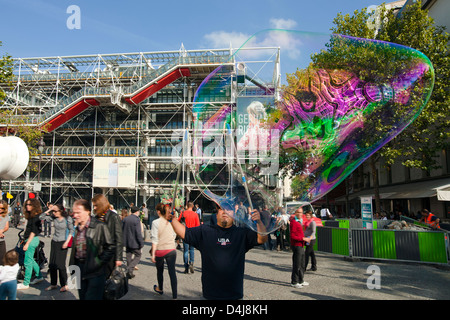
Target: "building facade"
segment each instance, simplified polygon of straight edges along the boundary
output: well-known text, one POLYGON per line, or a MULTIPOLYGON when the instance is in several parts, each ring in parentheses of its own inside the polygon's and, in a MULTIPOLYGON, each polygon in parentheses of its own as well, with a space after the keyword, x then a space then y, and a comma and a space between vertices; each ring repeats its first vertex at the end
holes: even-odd
MULTIPOLYGON (((70 207, 74 200, 80 198, 91 199, 95 193, 106 194, 115 208, 127 208, 132 203, 139 206, 144 203, 151 209, 165 197, 171 198, 171 191, 178 177, 180 196, 183 200, 193 200, 208 210, 212 207, 202 196, 201 187, 194 181, 191 170, 194 97, 205 78, 221 65, 221 72, 214 75, 219 79, 225 72, 232 80, 225 87, 202 98, 203 103, 208 100, 208 112, 213 113, 226 104, 235 112, 236 101, 247 96, 274 96, 279 89, 275 82, 266 83, 274 90, 266 91, 260 89, 261 84, 256 82, 257 71, 252 72, 252 61, 241 61, 232 49, 185 50, 183 46, 177 51, 90 55, 58 57, 14 58, 14 79, 12 88, 2 84, 2 88, 8 95, 1 108, 15 111, 11 121, 27 126, 42 127, 47 129, 39 152, 30 159, 34 165, 15 181, 2 181, 3 191, 8 191, 23 203, 30 192, 38 193, 43 203, 49 201, 70 207), (181 148, 185 142, 187 147, 181 148)), ((220 192, 224 187, 220 182, 220 175, 228 175, 226 165, 221 166, 219 178, 217 172, 203 172, 204 177, 211 189, 220 192)), ((279 60, 270 58, 264 63, 274 70, 279 70, 279 60)), ((271 51, 268 57, 279 54, 279 48, 260 48, 265 52, 271 51)))

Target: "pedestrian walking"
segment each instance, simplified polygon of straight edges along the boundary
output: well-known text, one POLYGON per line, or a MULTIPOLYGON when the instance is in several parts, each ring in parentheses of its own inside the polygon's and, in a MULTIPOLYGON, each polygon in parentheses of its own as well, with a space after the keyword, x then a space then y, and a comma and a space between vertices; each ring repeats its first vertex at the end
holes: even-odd
MULTIPOLYGON (((187 210, 183 211, 178 218, 179 221, 184 221, 186 228, 191 228, 200 226, 200 222, 199 217, 197 213, 193 211, 194 206, 193 202, 189 201, 187 205, 187 210)), ((183 241, 183 257, 185 270, 184 273, 186 274, 190 273, 194 273, 194 267, 195 254, 194 247, 183 241)))
POLYGON ((235 300, 243 298, 243 286, 245 262, 245 256, 246 252, 255 246, 262 244, 267 240, 267 236, 263 235, 265 228, 261 221, 259 212, 255 209, 252 213, 252 219, 257 222, 258 233, 246 227, 237 227, 234 223, 232 216, 233 212, 228 213, 221 208, 217 212, 217 225, 206 224, 193 228, 187 228, 176 219, 169 218, 175 231, 184 241, 200 250, 202 259, 202 285, 203 297, 207 299, 222 300, 235 300))
POLYGON ((8 214, 8 203, 4 200, 0 200, 0 264, 2 263, 4 255, 6 254, 6 245, 4 237, 4 233, 8 231, 9 227, 10 217, 8 214))
POLYGON ((129 279, 133 278, 134 276, 133 272, 140 261, 144 244, 139 216, 140 212, 138 207, 131 207, 131 215, 127 216, 123 221, 122 227, 123 229, 123 235, 124 239, 123 243, 126 249, 127 269, 127 275, 129 279))
POLYGON ((0 266, 0 300, 16 300, 17 288, 17 275, 20 268, 19 263, 18 265, 19 256, 15 249, 7 251, 2 260, 2 266, 0 266))
POLYGON ((322 205, 322 207, 320 211, 320 216, 321 220, 328 220, 332 218, 332 216, 328 208, 327 209, 325 205, 322 205))
POLYGON ((42 211, 39 201, 35 198, 31 199, 27 199, 25 203, 24 215, 27 221, 27 222, 24 234, 24 242, 23 251, 25 252, 24 263, 25 271, 23 283, 18 284, 17 289, 20 290, 24 290, 28 289, 30 284, 36 284, 44 280, 43 276, 41 274, 40 267, 34 259, 34 254, 40 242, 39 236, 42 229, 41 221, 39 217, 41 215, 42 211), (36 277, 32 282, 31 277, 34 270, 36 277))
POLYGON ((67 270, 66 262, 69 245, 73 240, 74 230, 74 226, 72 218, 67 213, 61 204, 57 204, 53 206, 54 230, 54 234, 51 242, 51 246, 49 264, 50 281, 51 285, 45 289, 48 291, 57 289, 58 274, 61 288, 59 292, 65 292, 68 290, 67 281, 67 270))
POLYGON ((276 216, 277 221, 277 225, 279 225, 279 227, 275 234, 276 234, 277 246, 277 251, 283 251, 286 249, 285 244, 286 232, 288 231, 289 221, 289 217, 290 216, 285 213, 284 208, 279 208, 277 218, 276 216))
POLYGON ((163 278, 164 265, 164 261, 166 262, 170 279, 173 299, 177 299, 177 280, 175 268, 176 256, 176 235, 170 223, 166 218, 171 215, 171 210, 170 205, 166 205, 159 203, 155 208, 159 218, 154 220, 152 223, 151 231, 152 251, 151 250, 152 258, 152 262, 155 263, 157 271, 157 280, 158 284, 153 287, 154 291, 161 295, 163 294, 164 276, 163 278))
POLYGON ((202 209, 200 208, 198 203, 196 204, 195 205, 195 209, 194 209, 197 214, 198 214, 199 218, 200 221, 203 222, 202 209))
POLYGON ((52 219, 53 221, 52 214, 53 206, 54 204, 50 202, 47 202, 47 207, 45 208, 43 213, 41 214, 40 219, 42 220, 44 237, 51 237, 52 225, 52 219))
POLYGON ((110 204, 105 195, 101 194, 95 194, 92 200, 92 204, 95 215, 97 220, 104 222, 107 226, 110 234, 115 244, 115 249, 116 251, 114 257, 108 267, 109 272, 108 277, 111 274, 115 267, 120 267, 123 263, 123 241, 122 222, 118 214, 115 213, 110 210, 110 204))
POLYGON ((307 271, 317 271, 317 263, 315 254, 314 250, 314 246, 316 241, 316 223, 313 218, 312 211, 308 211, 303 215, 305 216, 304 227, 304 236, 311 240, 306 243, 305 250, 305 270, 306 272, 309 262, 310 257, 311 259, 311 268, 307 271))
POLYGON ((13 225, 16 229, 19 226, 21 217, 22 209, 21 205, 19 200, 17 200, 15 207, 14 205, 13 214, 13 225))
POLYGON ((143 203, 142 206, 142 211, 141 209, 143 216, 142 221, 146 229, 149 229, 149 219, 148 208, 147 208, 145 203, 143 203))
MULTIPOLYGON (((263 209, 261 212, 261 220, 265 227, 267 229, 271 223, 272 217, 267 206, 268 205, 264 205, 263 209)), ((271 250, 273 249, 273 245, 272 241, 271 236, 269 233, 267 236, 267 240, 263 245, 263 249, 266 250, 271 250)))
POLYGON ((79 282, 80 286, 78 290, 80 300, 99 300, 103 299, 106 279, 109 275, 108 264, 115 256, 115 242, 109 232, 107 225, 103 222, 97 219, 91 217, 91 206, 88 200, 82 199, 74 201, 73 208, 73 215, 77 225, 71 253, 69 265, 74 265, 79 267, 81 280, 79 282))
POLYGON ((305 258, 304 245, 305 241, 310 241, 309 238, 304 237, 303 226, 303 210, 301 207, 296 210, 294 214, 290 219, 290 230, 291 248, 293 253, 292 258, 291 286, 297 288, 301 288, 308 285, 310 284, 304 281, 304 274, 305 258))
POLYGON ((121 211, 120 219, 123 221, 129 214, 128 210, 125 208, 124 207, 121 211))

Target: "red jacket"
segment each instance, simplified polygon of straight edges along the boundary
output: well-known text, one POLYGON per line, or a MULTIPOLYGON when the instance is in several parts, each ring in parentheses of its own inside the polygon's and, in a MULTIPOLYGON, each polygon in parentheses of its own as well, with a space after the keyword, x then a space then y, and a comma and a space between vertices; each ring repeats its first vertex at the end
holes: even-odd
POLYGON ((178 219, 180 222, 183 217, 185 218, 185 224, 187 228, 190 228, 200 226, 200 224, 199 217, 197 213, 191 210, 185 210, 179 217, 178 219))
POLYGON ((297 246, 304 247, 304 240, 303 242, 304 235, 303 228, 302 224, 295 219, 295 216, 291 216, 290 221, 290 234, 291 246, 297 246))

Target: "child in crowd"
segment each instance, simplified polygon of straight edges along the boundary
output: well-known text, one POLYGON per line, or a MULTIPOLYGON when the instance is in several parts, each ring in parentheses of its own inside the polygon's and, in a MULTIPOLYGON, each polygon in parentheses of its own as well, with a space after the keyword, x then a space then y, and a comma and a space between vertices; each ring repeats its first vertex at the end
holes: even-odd
POLYGON ((13 249, 6 253, 3 259, 3 266, 0 266, 0 300, 6 300, 7 297, 9 301, 10 300, 16 300, 17 286, 17 275, 20 268, 18 262, 19 257, 17 252, 13 249))

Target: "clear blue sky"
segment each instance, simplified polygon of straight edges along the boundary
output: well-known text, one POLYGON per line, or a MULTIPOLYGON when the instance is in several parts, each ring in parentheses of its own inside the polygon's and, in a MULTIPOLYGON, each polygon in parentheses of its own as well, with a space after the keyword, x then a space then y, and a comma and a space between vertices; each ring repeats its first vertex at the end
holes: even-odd
POLYGON ((36 57, 157 51, 178 50, 182 42, 187 50, 206 48, 228 48, 231 40, 236 48, 241 45, 240 41, 261 30, 274 27, 304 31, 329 32, 332 22, 338 12, 351 13, 355 10, 384 3, 380 0, 255 0, 229 0, 151 1, 57 0, 0 0, 1 15, 0 24, 0 40, 4 44, 0 49, 0 55, 7 53, 14 57, 36 57), (80 7, 80 29, 69 29, 66 24, 72 13, 65 12, 71 4, 80 7))

